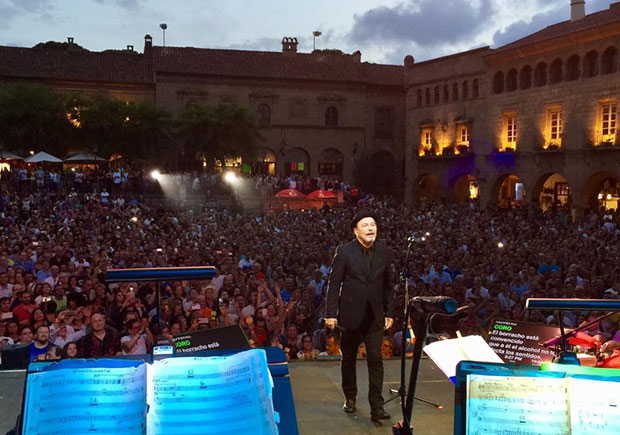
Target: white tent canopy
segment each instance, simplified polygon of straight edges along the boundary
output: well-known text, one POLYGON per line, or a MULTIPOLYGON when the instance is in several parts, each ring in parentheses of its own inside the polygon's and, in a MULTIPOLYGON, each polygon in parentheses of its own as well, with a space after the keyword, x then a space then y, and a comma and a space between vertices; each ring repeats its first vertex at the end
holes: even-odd
POLYGON ((48 162, 53 163, 61 163, 64 161, 52 155, 42 151, 38 153, 25 159, 24 161, 30 163, 48 162))
POLYGON ((0 149, 0 160, 23 160, 23 157, 21 157, 15 154, 5 150, 0 149))
POLYGON ((80 153, 82 154, 77 154, 72 156, 65 159, 65 162, 104 162, 108 160, 104 158, 90 153, 80 153))

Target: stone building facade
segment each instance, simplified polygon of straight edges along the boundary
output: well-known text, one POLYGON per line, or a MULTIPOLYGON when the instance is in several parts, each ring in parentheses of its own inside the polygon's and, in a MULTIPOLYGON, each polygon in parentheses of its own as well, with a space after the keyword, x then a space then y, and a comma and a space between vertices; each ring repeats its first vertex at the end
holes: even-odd
POLYGON ((125 101, 146 100, 175 114, 191 101, 212 103, 233 102, 248 106, 257 113, 264 139, 257 162, 249 162, 255 172, 276 174, 329 175, 352 182, 356 162, 365 157, 372 158, 391 173, 396 166, 396 183, 402 184, 402 167, 405 131, 403 66, 363 63, 359 52, 350 55, 335 51, 297 52, 296 38, 283 38, 281 52, 266 52, 153 46, 151 37, 147 34, 143 54, 129 50, 122 52, 89 52, 0 47, 0 82, 25 81, 45 84, 58 91, 104 92, 125 101))
POLYGON ((608 10, 585 16, 582 2, 572 0, 572 18, 497 49, 482 48, 416 64, 411 57, 406 58, 407 138, 405 157, 407 197, 413 202, 442 198, 507 206, 518 201, 531 201, 544 208, 567 204, 574 212, 593 207, 617 208, 619 199, 620 153, 617 130, 617 103, 620 96, 620 70, 618 60, 620 45, 620 3, 613 3, 608 10))
POLYGON ((404 200, 409 203, 438 199, 506 206, 525 200, 546 208, 566 204, 575 212, 593 207, 617 208, 620 197, 620 149, 617 131, 617 103, 620 96, 620 3, 612 3, 607 10, 585 16, 583 0, 570 0, 571 19, 546 28, 517 41, 495 49, 484 47, 418 63, 408 55, 403 66, 381 65, 362 62, 360 53, 346 54, 332 50, 298 53, 296 38, 283 38, 281 52, 245 51, 153 46, 151 36, 145 36, 144 54, 129 50, 121 52, 66 52, 54 50, 0 47, 0 82, 23 80, 45 84, 60 91, 106 92, 122 100, 146 100, 175 113, 191 101, 220 102, 233 101, 250 107, 259 117, 264 143, 252 171, 273 174, 332 175, 354 183, 354 167, 365 158, 371 158, 380 169, 396 174, 395 185, 404 185, 404 200))

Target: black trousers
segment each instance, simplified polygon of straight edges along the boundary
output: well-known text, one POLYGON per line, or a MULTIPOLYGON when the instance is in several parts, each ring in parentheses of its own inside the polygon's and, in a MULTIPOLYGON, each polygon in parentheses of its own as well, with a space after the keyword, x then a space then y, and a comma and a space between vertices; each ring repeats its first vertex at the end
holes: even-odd
POLYGON ((342 357, 341 370, 343 392, 346 399, 355 399, 357 394, 356 370, 357 350, 360 343, 364 342, 366 346, 369 383, 369 391, 368 398, 372 413, 383 408, 384 400, 382 396, 382 389, 384 372, 383 367, 381 348, 384 320, 376 321, 371 306, 367 304, 364 319, 360 327, 354 330, 343 330, 341 342, 342 357))

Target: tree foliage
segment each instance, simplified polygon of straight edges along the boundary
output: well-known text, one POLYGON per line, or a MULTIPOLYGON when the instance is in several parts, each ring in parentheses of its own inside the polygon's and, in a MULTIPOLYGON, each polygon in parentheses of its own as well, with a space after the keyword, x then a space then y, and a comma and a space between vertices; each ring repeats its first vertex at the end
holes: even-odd
MULTIPOLYGON (((113 98, 106 94, 56 93, 45 87, 26 84, 0 86, 0 137, 8 149, 25 155, 29 150, 43 150, 61 157, 73 152, 92 152, 106 158, 117 153, 131 159, 141 159, 153 161, 177 161, 171 158, 178 154, 207 160, 212 167, 216 160, 241 157, 246 161, 255 160, 260 139, 258 122, 255 115, 249 108, 235 104, 224 104, 214 105, 195 103, 188 104, 173 121, 169 112, 158 108, 149 102, 128 102, 113 98)), ((186 160, 191 168, 192 160, 186 160)))
POLYGON ((43 149, 52 154, 62 154, 70 142, 70 125, 66 117, 65 110, 62 100, 45 87, 21 84, 0 86, 0 136, 7 147, 24 155, 31 149, 43 149))
POLYGON ((205 159, 210 165, 214 165, 216 160, 222 162, 227 158, 241 157, 245 161, 255 160, 259 144, 262 139, 259 133, 259 125, 255 114, 249 108, 232 103, 222 103, 217 105, 195 102, 190 102, 178 115, 175 121, 175 132, 184 145, 186 152, 194 155, 199 159, 205 159))
POLYGON ((33 48, 51 49, 55 50, 72 51, 80 51, 87 52, 90 51, 81 46, 75 43, 69 42, 46 41, 48 42, 43 42, 36 44, 33 48))
POLYGON ((101 94, 90 95, 74 94, 65 97, 65 104, 69 119, 73 122, 76 148, 82 151, 96 153, 105 157, 115 154, 119 154, 132 159, 147 159, 153 156, 157 157, 171 145, 168 131, 170 115, 166 111, 156 108, 153 104, 146 102, 126 102, 101 94))

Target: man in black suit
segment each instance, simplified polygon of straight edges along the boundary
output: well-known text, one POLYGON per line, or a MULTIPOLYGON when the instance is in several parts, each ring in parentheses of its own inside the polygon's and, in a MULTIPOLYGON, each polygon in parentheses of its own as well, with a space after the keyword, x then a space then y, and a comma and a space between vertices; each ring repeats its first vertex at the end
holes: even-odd
POLYGON ((341 348, 342 352, 342 362, 341 366, 342 386, 345 397, 343 410, 348 413, 354 412, 357 391, 356 374, 356 359, 358 346, 362 341, 366 344, 369 378, 369 401, 371 409, 371 419, 375 421, 391 418, 383 409, 384 400, 382 396, 383 368, 381 349, 383 330, 391 327, 393 322, 392 309, 392 290, 389 271, 389 251, 386 245, 380 242, 376 243, 378 218, 372 211, 362 210, 354 215, 351 226, 356 238, 350 242, 337 247, 332 263, 332 267, 327 286, 325 323, 328 328, 332 329, 339 325, 342 332, 341 348))

